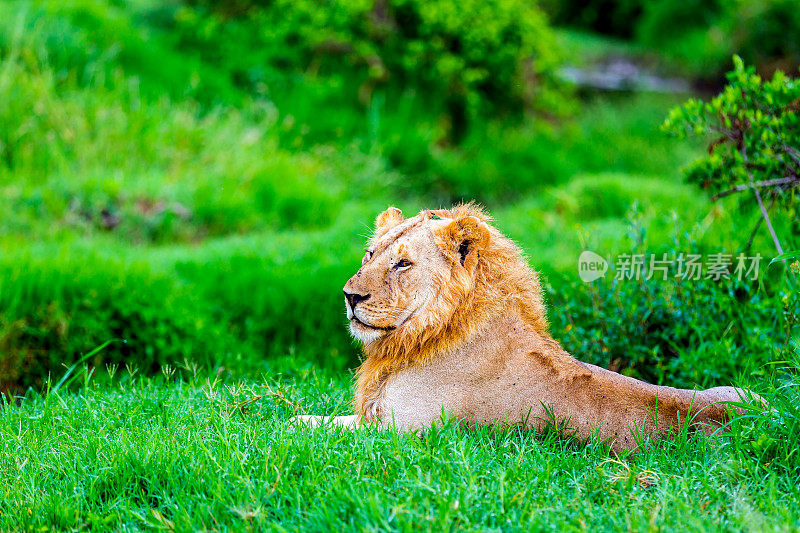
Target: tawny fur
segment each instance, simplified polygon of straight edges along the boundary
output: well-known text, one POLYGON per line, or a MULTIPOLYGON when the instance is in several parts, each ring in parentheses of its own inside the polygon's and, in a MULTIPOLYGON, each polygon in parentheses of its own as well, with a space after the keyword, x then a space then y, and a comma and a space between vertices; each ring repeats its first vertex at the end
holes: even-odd
MULTIPOLYGON (((407 221, 395 207, 377 216, 375 232, 360 270, 345 284, 345 292, 358 296, 354 306, 346 304, 353 334, 364 342, 365 360, 358 370, 354 404, 356 416, 337 418, 334 422, 350 426, 371 422, 411 430, 423 429, 440 418, 443 411, 471 424, 525 424, 538 428, 556 424, 561 432, 584 440, 596 435, 617 451, 636 448, 637 434, 654 438, 676 433, 683 425, 709 433, 727 421, 728 405, 719 402, 742 402, 757 396, 728 386, 698 391, 651 385, 574 359, 549 334, 539 279, 517 246, 488 224, 489 218, 480 208, 468 203, 449 210, 425 211, 407 221)), ((318 417, 303 417, 317 424, 318 417)))

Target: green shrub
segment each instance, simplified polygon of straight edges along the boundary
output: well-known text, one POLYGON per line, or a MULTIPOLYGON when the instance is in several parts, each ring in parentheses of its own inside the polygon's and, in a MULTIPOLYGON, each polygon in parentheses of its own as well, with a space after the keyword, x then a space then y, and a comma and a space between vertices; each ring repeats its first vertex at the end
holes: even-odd
POLYGON ((164 265, 192 287, 193 293, 205 303, 213 317, 233 335, 253 348, 243 365, 259 369, 258 361, 288 354, 300 354, 322 367, 340 369, 357 364, 359 351, 349 335, 343 304, 342 287, 358 267, 362 253, 360 235, 349 236, 337 230, 314 233, 289 233, 261 238, 253 236, 237 241, 222 241, 198 250, 184 250, 164 265))
POLYGON ((750 68, 745 68, 741 59, 734 56, 735 70, 728 74, 729 85, 716 97, 706 104, 694 99, 671 111, 663 129, 681 136, 702 136, 709 140, 708 153, 685 170, 686 179, 709 192, 714 199, 742 192, 743 204, 749 207, 756 202, 779 252, 784 252, 767 214, 768 209, 774 204, 783 209, 788 230, 783 241, 791 248, 797 248, 794 236, 800 234, 800 221, 796 216, 800 200, 797 193, 800 177, 800 83, 778 71, 771 81, 764 81, 750 68))
POLYGON ((672 247, 650 247, 643 243, 641 234, 628 254, 643 254, 646 262, 653 254, 658 261, 665 257, 672 263, 665 280, 662 272, 657 271, 647 280, 648 263, 636 279, 618 279, 613 260, 606 276, 589 284, 553 276, 555 289, 550 288, 552 331, 570 353, 583 360, 655 383, 686 387, 728 384, 742 377, 768 373, 767 365, 788 345, 792 335, 797 333, 800 299, 793 291, 791 282, 776 271, 765 272, 767 261, 762 261, 759 268, 760 280, 740 279, 735 274, 736 254, 731 254, 730 279, 707 279, 705 270, 697 280, 676 277, 679 254, 701 254, 706 261, 717 250, 699 248, 691 241, 677 240, 672 247))
POLYGON ((222 103, 240 103, 244 95, 233 86, 226 76, 195 58, 178 53, 153 36, 151 30, 141 24, 143 17, 137 13, 134 4, 123 4, 101 0, 76 0, 68 2, 57 0, 38 0, 34 2, 19 2, 12 0, 0 0, 0 9, 4 15, 0 21, 0 56, 5 55, 20 45, 20 41, 46 62, 60 81, 70 79, 80 86, 97 86, 112 87, 120 68, 135 79, 143 97, 157 99, 165 95, 176 100, 191 98, 207 107, 222 103))
POLYGON ((717 21, 724 5, 730 2, 726 0, 686 0, 679 2, 668 0, 651 0, 643 2, 642 18, 636 23, 635 30, 637 39, 650 46, 658 46, 669 40, 674 39, 676 35, 683 35, 688 32, 699 29, 705 30, 711 25, 717 21))
POLYGON ((733 52, 741 56, 746 62, 757 65, 761 72, 771 73, 778 68, 786 72, 796 71, 800 65, 800 6, 796 0, 735 0, 736 9, 729 12, 727 20, 723 21, 723 28, 727 29, 732 41, 733 52))
POLYGON ((780 69, 786 72, 796 71, 800 64, 800 11, 796 0, 729 0, 677 2, 666 0, 655 0, 648 3, 641 21, 637 28, 637 36, 644 43, 659 49, 667 56, 677 60, 690 74, 702 80, 719 81, 726 70, 728 58, 734 54, 741 56, 747 63, 754 64, 759 72, 768 75, 780 69))
POLYGON ((723 76, 730 56, 736 53, 758 68, 759 72, 770 74, 776 70, 795 71, 800 65, 800 11, 797 0, 690 0, 684 1, 658 0, 546 0, 542 4, 555 23, 586 29, 627 39, 631 38, 658 51, 663 56, 676 62, 689 76, 715 83, 719 82, 723 76))
POLYGON ((363 240, 360 224, 352 232, 336 229, 318 232, 301 231, 208 240, 201 246, 132 249, 109 239, 76 244, 71 251, 61 246, 35 246, 0 257, 0 385, 4 391, 40 387, 48 374, 59 375, 83 354, 110 339, 118 339, 87 362, 102 371, 106 364, 132 365, 145 374, 158 373, 164 365, 182 364, 185 359, 207 370, 222 366, 235 373, 255 374, 266 369, 268 360, 291 355, 339 371, 358 364, 358 350, 347 329, 341 287, 359 266, 363 240))
POLYGON ((446 113, 450 120, 448 130, 451 138, 460 138, 469 116, 476 111, 492 113, 533 109, 553 114, 564 100, 555 90, 553 71, 557 61, 551 32, 540 10, 533 4, 519 0, 467 1, 437 0, 433 2, 414 0, 340 2, 291 1, 261 2, 232 2, 225 0, 199 0, 174 12, 174 27, 178 48, 200 52, 208 61, 229 66, 234 78, 253 87, 262 85, 268 93, 276 83, 275 71, 311 72, 324 77, 341 77, 353 97, 367 103, 377 87, 413 88, 424 92, 429 108, 446 113))
POLYGON ((279 147, 274 107, 252 103, 245 111, 219 109, 202 115, 197 104, 191 101, 176 103, 164 98, 154 102, 141 97, 136 80, 119 71, 103 85, 80 86, 68 77, 64 81, 34 49, 21 42, 8 52, 0 70, 0 190, 5 200, 0 227, 44 235, 70 228, 86 234, 111 232, 134 242, 188 241, 211 236, 269 228, 323 227, 336 218, 343 182, 331 180, 325 165, 313 155, 295 155, 279 147))
POLYGON ((0 390, 19 391, 29 387, 40 388, 49 375, 57 376, 84 354, 108 340, 117 339, 87 362, 101 369, 110 363, 136 368, 145 373, 157 372, 166 364, 174 366, 188 360, 208 369, 226 361, 226 354, 236 349, 237 343, 204 308, 193 293, 170 277, 159 275, 142 263, 121 262, 91 252, 68 254, 50 251, 42 256, 33 253, 5 255, 0 262, 0 390))
MULTIPOLYGON (((576 176, 561 189, 552 191, 557 200, 553 208, 566 217, 582 222, 598 219, 613 219, 623 221, 633 205, 648 214, 657 213, 664 215, 666 210, 680 204, 687 217, 702 213, 706 205, 702 198, 697 198, 692 188, 682 184, 665 183, 663 178, 649 178, 633 175, 610 173, 596 175, 576 176)), ((669 221, 669 216, 662 216, 663 221, 669 221)))
POLYGON ((682 100, 675 96, 642 94, 623 100, 596 100, 587 103, 580 117, 556 126, 533 124, 513 126, 501 121, 490 121, 482 128, 471 131, 458 147, 438 145, 435 125, 423 122, 416 125, 402 113, 399 121, 396 115, 379 116, 377 144, 390 165, 406 175, 395 184, 403 194, 424 197, 435 204, 475 200, 493 205, 521 200, 550 186, 564 184, 579 174, 615 172, 654 177, 680 176, 679 167, 689 162, 697 153, 694 146, 678 143, 660 134, 658 118, 682 100))
POLYGON ((748 374, 759 375, 768 371, 765 365, 773 360, 784 346, 785 333, 780 326, 782 309, 779 298, 762 295, 757 292, 757 282, 669 281, 629 281, 611 280, 592 284, 566 284, 550 295, 558 312, 553 317, 553 331, 570 353, 586 361, 655 383, 686 387, 728 384, 748 374))
POLYGON ((632 36, 637 22, 644 10, 647 0, 542 0, 542 6, 550 16, 554 23, 592 30, 600 33, 627 38, 632 36))

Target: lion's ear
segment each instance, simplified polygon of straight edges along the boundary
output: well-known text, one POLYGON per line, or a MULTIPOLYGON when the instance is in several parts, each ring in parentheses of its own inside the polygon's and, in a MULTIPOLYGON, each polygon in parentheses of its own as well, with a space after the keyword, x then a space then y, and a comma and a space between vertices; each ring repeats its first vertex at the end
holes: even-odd
POLYGON ((401 210, 395 207, 390 207, 386 210, 377 216, 375 223, 375 237, 377 238, 383 235, 391 229, 404 221, 405 219, 402 214, 401 210))
POLYGON ((444 255, 450 259, 453 264, 458 263, 472 273, 477 265, 480 254, 488 245, 490 240, 490 232, 486 223, 474 216, 465 216, 450 222, 434 231, 435 238, 444 255))

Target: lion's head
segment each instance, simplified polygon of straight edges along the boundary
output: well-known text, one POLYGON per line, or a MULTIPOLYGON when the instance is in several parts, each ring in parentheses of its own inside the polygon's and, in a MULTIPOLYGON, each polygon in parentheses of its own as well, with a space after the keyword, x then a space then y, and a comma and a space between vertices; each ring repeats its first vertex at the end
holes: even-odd
POLYGON ((538 278, 515 245, 488 224, 489 218, 480 208, 468 203, 449 210, 424 211, 406 220, 398 209, 391 207, 377 217, 375 231, 358 271, 344 287, 346 309, 351 333, 364 344, 367 354, 386 359, 419 359, 462 342, 494 312, 515 304, 532 328, 546 330, 546 323, 538 278))

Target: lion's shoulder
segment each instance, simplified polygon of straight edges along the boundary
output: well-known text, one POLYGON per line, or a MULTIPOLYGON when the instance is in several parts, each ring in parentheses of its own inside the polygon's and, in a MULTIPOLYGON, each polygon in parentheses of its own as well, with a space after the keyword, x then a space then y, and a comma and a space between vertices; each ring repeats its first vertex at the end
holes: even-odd
POLYGON ((586 364, 578 360, 565 351, 557 341, 547 336, 539 336, 528 351, 527 356, 536 362, 541 369, 551 378, 556 379, 587 380, 591 378, 592 374, 591 368, 586 364))

